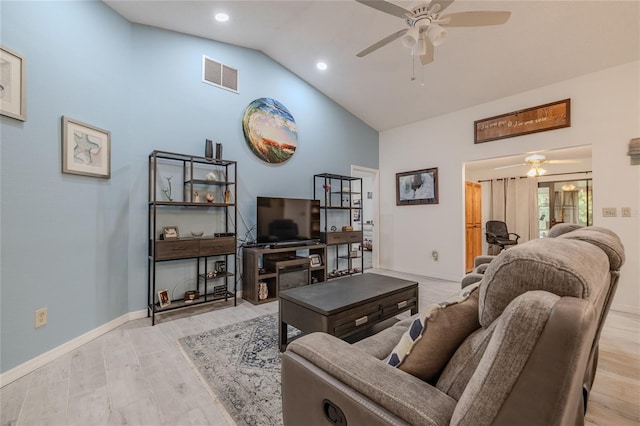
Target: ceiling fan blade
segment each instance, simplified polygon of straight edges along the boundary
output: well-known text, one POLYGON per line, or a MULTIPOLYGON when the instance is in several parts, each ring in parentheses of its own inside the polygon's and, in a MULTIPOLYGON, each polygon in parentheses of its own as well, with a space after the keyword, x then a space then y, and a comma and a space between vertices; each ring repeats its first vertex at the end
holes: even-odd
POLYGON ((406 18, 408 13, 410 16, 414 14, 410 11, 402 7, 386 1, 380 0, 355 0, 360 3, 368 6, 380 11, 402 18, 406 18))
POLYGON ((497 170, 509 168, 523 166, 527 165, 527 163, 519 163, 521 164, 516 164, 505 166, 497 167, 493 169, 496 170, 497 170))
POLYGON ((421 63, 422 65, 426 65, 434 61, 434 47, 432 43, 428 38, 429 37, 425 37, 423 38, 425 45, 426 43, 426 53, 420 56, 421 63))
POLYGON ((582 161, 575 159, 577 160, 550 160, 544 161, 544 163, 555 164, 576 164, 581 162, 582 161))
POLYGON ((427 9, 432 11, 434 13, 440 13, 450 5, 452 4, 454 0, 432 0, 430 4, 428 5, 427 9), (435 9, 437 6, 437 10, 435 9))
POLYGON ((483 26, 500 25, 506 23, 510 17, 511 13, 510 11, 471 11, 467 12, 462 12, 454 13, 443 16, 439 19, 440 25, 448 27, 468 27, 483 26))
POLYGON ((360 52, 355 56, 359 57, 363 57, 382 47, 399 38, 403 36, 409 29, 403 29, 386 37, 360 52))

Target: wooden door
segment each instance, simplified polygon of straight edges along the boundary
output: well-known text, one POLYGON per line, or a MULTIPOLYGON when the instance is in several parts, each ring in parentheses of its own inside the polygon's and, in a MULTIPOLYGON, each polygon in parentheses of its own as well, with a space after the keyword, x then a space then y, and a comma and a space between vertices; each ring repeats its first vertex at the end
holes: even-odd
POLYGON ((465 182, 465 234, 466 272, 470 272, 473 268, 474 258, 482 254, 482 241, 481 218, 482 205, 481 202, 481 184, 470 182, 465 182))

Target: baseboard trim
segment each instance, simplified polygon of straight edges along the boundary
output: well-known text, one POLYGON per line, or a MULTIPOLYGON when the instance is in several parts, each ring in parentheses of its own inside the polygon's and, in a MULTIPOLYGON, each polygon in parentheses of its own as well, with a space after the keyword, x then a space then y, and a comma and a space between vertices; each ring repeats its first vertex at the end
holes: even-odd
POLYGON ((146 317, 147 313, 146 308, 144 310, 129 312, 94 329, 38 356, 15 367, 1 374, 0 375, 0 388, 5 386, 45 365, 63 355, 65 355, 96 338, 124 324, 129 321, 146 317))

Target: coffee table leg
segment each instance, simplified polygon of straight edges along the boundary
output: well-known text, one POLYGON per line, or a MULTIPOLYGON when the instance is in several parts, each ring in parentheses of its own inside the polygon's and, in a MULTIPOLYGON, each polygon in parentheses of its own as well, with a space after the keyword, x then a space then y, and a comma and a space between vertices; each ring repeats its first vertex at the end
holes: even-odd
POLYGON ((283 304, 281 299, 279 300, 278 321, 279 326, 278 328, 279 348, 280 352, 284 352, 287 342, 287 324, 282 321, 282 314, 283 304))
POLYGON ((280 352, 284 352, 286 348, 287 344, 287 323, 280 321, 279 334, 279 340, 280 352))

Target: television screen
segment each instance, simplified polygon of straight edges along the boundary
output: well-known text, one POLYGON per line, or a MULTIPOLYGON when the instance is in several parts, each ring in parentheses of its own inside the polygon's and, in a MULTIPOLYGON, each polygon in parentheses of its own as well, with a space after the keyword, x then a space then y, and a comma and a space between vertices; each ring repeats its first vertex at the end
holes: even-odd
POLYGON ((320 239, 320 200, 265 197, 257 197, 257 242, 264 244, 281 243, 279 242, 314 241, 320 239))

